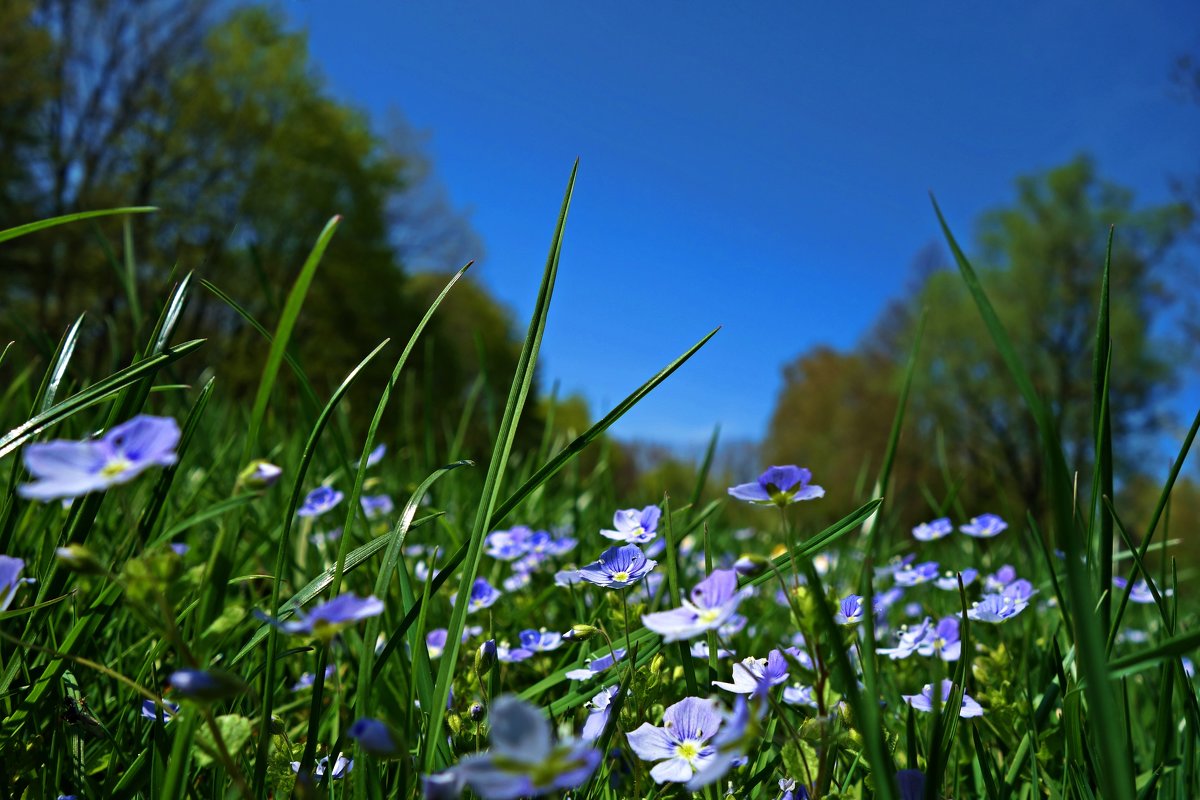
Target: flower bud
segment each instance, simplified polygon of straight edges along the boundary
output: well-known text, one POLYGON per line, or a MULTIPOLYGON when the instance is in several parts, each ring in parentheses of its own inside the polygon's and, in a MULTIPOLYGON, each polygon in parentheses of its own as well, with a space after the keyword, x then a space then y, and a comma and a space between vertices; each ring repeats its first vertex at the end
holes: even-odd
POLYGON ((213 701, 231 697, 243 691, 246 687, 245 683, 237 676, 221 670, 184 669, 172 673, 168 679, 168 683, 179 696, 198 701, 213 701))
POLYGON ((397 744, 398 738, 386 723, 380 720, 364 717, 355 721, 347 731, 347 735, 356 740, 361 748, 370 755, 383 758, 397 757, 401 754, 400 749, 397 744))
POLYGON ((60 566, 77 573, 95 575, 107 574, 107 570, 91 550, 79 544, 70 544, 64 547, 57 548, 55 552, 56 558, 60 566))
POLYGON ((667 663, 665 656, 661 652, 655 655, 650 664, 650 670, 651 674, 655 675, 659 674, 667 663))
POLYGON ((569 641, 584 641, 600 633, 600 629, 590 625, 582 624, 576 624, 567 632, 563 634, 563 639, 569 641))
POLYGON ((487 675, 491 670, 495 664, 497 659, 497 651, 495 639, 488 639, 481 644, 476 653, 474 665, 477 673, 481 676, 487 675))
POLYGON ((239 474, 237 482, 238 486, 256 490, 266 489, 275 483, 282 474, 282 468, 262 459, 255 459, 239 474))
POLYGON ((482 703, 476 702, 469 707, 469 713, 472 719, 477 722, 483 719, 486 713, 486 710, 482 703))
POLYGON ((761 556, 753 554, 745 554, 738 558, 734 564, 734 568, 740 575, 747 576, 753 576, 761 573, 768 568, 771 562, 767 559, 761 556))

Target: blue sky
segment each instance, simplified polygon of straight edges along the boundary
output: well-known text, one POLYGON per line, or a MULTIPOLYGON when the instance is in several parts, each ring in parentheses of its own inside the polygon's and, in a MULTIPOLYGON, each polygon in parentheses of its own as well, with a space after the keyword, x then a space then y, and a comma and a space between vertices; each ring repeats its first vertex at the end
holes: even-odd
POLYGON ((1143 203, 1169 199, 1168 178, 1200 171, 1200 110, 1176 97, 1169 78, 1175 57, 1200 52, 1200 5, 1193 2, 916 3, 518 2, 501 3, 289 0, 283 6, 296 26, 309 30, 311 51, 336 94, 382 118, 393 107, 430 135, 427 149, 455 205, 466 208, 487 249, 476 276, 513 310, 523 328, 534 298, 565 181, 576 156, 581 165, 543 357, 543 378, 587 397, 597 416, 717 324, 725 327, 693 361, 618 425, 617 434, 687 445, 705 438, 717 422, 730 437, 759 437, 765 430, 786 362, 813 345, 852 346, 889 300, 903 293, 914 253, 938 235, 926 192, 933 190, 960 238, 968 238, 978 212, 1011 201, 1014 177, 1059 164, 1084 151, 1096 157, 1102 176, 1134 188, 1143 203))

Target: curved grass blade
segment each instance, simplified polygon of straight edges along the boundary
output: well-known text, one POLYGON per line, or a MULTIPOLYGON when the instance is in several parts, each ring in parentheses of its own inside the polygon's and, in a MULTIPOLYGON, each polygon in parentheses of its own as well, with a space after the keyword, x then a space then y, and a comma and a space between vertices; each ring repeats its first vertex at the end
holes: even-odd
POLYGON ((59 216, 0 231, 0 243, 45 229, 78 221, 100 217, 128 214, 138 214, 155 212, 159 208, 148 206, 138 206, 82 212, 59 216))

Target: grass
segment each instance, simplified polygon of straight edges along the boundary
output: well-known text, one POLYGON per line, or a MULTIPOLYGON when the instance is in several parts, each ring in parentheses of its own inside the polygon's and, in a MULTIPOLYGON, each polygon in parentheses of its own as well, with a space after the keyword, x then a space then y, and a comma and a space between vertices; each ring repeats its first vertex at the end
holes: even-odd
MULTIPOLYGON (((130 317, 156 320, 129 365, 106 376, 82 376, 73 361, 82 321, 68 328, 40 377, 0 352, 1 475, 0 552, 23 559, 27 578, 0 617, 0 793, 15 797, 386 797, 420 797, 422 776, 452 770, 464 756, 488 748, 490 704, 505 693, 541 708, 564 739, 578 734, 600 689, 619 686, 593 773, 572 782, 571 798, 686 797, 681 784, 657 783, 625 737, 687 695, 715 698, 729 711, 735 698, 710 683, 731 678, 734 660, 716 654, 722 647, 756 658, 806 639, 788 658, 788 685, 815 687, 819 708, 786 704, 778 687, 732 750, 747 758, 698 794, 776 799, 789 778, 816 797, 1181 798, 1200 796, 1196 734, 1200 712, 1186 657, 1200 645, 1194 611, 1172 568, 1135 593, 1149 550, 1200 422, 1186 436, 1147 531, 1129 530, 1114 502, 1107 274, 1097 304, 1094 365, 1095 467, 1089 476, 1070 473, 1054 423, 967 259, 934 205, 959 270, 1037 426, 1048 477, 1049 516, 1015 520, 995 539, 972 541, 959 534, 920 544, 907 531, 922 520, 897 518, 886 497, 921 337, 913 342, 893 423, 879 473, 838 523, 819 531, 806 524, 804 502, 770 513, 747 540, 722 521, 728 498, 710 479, 717 432, 701 460, 690 496, 654 499, 664 512, 656 538, 668 544, 647 591, 556 585, 555 572, 592 561, 612 542, 597 535, 618 508, 644 505, 647 498, 618 496, 610 459, 580 460, 635 405, 703 349, 713 329, 578 436, 566 442, 549 425, 532 451, 515 447, 556 282, 576 174, 573 168, 508 398, 484 398, 477 383, 465 415, 496 411, 491 453, 462 453, 465 418, 447 432, 445 453, 431 430, 369 467, 366 454, 407 422, 405 397, 423 384, 405 369, 429 322, 467 268, 452 275, 406 345, 384 341, 352 366, 331 396, 320 397, 289 344, 322 254, 336 233, 336 218, 321 232, 272 328, 217 287, 186 276, 156 309, 130 301, 130 317), (22 454, 49 438, 80 439, 141 414, 173 417, 181 424, 176 463, 65 504, 28 502, 16 490, 29 480, 22 454), (187 298, 201 288, 226 303, 263 335, 262 381, 247 405, 221 394, 221 364, 205 364, 204 340, 175 341, 187 298), (744 554, 756 556, 759 572, 742 577, 744 629, 722 628, 674 645, 641 624, 641 614, 671 608, 709 572, 744 554), (897 552, 981 576, 948 592, 924 584, 856 626, 838 624, 839 601, 853 591, 870 609, 893 585, 879 570, 897 552), (523 585, 512 565, 488 555, 490 532, 524 523, 578 540, 572 551, 542 560, 523 585), (382 599, 384 613, 346 627, 334 638, 288 635, 263 619, 298 620, 306 609, 347 592, 382 599), (1036 590, 1027 609, 997 625, 972 618, 982 579, 1007 563, 1036 590), (899 630, 926 617, 959 620, 962 658, 887 658, 899 630), (576 624, 595 634, 522 660, 476 667, 477 649, 488 638, 513 648, 522 629, 570 630, 576 624), (207 702, 190 701, 168 677, 187 667, 236 675, 239 690, 207 702), (385 721, 394 739, 391 753, 372 752, 347 732, 361 717, 385 721), (306 495, 320 484, 338 487, 345 501, 324 517, 297 516, 306 495), (566 675, 614 648, 629 650, 617 666, 582 684, 566 675), (249 485, 238 476, 257 457, 284 467, 274 486, 249 485), (947 678, 954 684, 945 701, 935 693, 932 714, 913 710, 903 698, 947 678), (358 502, 366 494, 395 496, 399 511, 368 519, 358 502), (477 610, 469 603, 476 578, 505 588, 496 604, 477 610), (395 359, 385 386, 363 385, 363 367, 378 357, 395 359), (169 721, 144 718, 145 700, 182 703, 169 721), (349 397, 375 410, 361 431, 346 406, 349 397), (963 694, 980 701, 983 716, 959 718, 963 694), (355 761, 345 776, 327 776, 338 752, 355 761), (55 554, 70 543, 92 555, 75 564, 55 554), (439 628, 447 634, 440 652, 425 642, 439 628), (211 371, 214 377, 190 386, 185 377, 211 371), (708 644, 703 660, 692 655, 693 642, 708 644), (305 672, 313 677, 307 689, 291 689, 305 672), (340 539, 313 539, 340 525, 340 539)), ((950 513, 964 523, 964 477, 946 474, 943 487, 927 487, 931 518, 950 513)), ((152 212, 129 207, 57 218, 0 232, 0 241, 97 216, 152 212)), ((133 276, 113 253, 118 292, 137 300, 133 276)), ((549 781, 565 768, 543 764, 536 781, 549 781)), ((1154 548, 1169 557, 1165 529, 1154 548)))

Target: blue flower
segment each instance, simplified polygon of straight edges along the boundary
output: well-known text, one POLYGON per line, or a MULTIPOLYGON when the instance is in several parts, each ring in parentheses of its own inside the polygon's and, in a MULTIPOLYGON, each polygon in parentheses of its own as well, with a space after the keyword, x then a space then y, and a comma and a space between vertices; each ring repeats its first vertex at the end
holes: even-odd
POLYGON ((791 705, 815 708, 819 707, 817 702, 813 695, 813 686, 794 685, 784 688, 782 696, 783 701, 791 705))
POLYGON ((499 560, 512 561, 524 555, 529 552, 530 542, 534 534, 532 530, 525 526, 518 526, 506 531, 496 531, 488 534, 484 542, 484 552, 488 555, 499 560))
POLYGON ((505 663, 517 663, 533 657, 535 652, 522 646, 514 649, 509 646, 508 642, 503 642, 497 646, 496 652, 498 660, 505 663))
POLYGON ((899 632, 899 642, 895 648, 882 648, 878 650, 879 654, 886 655, 893 660, 905 659, 922 648, 927 648, 930 653, 935 632, 930 618, 926 617, 916 628, 910 628, 904 625, 899 632))
POLYGON ((949 518, 943 517, 931 521, 922 523, 916 526, 912 530, 912 534, 915 539, 925 542, 937 540, 949 535, 953 530, 953 526, 949 518))
POLYGON ((616 649, 594 659, 588 660, 585 667, 566 671, 565 676, 570 680, 580 681, 588 680, 610 668, 624 657, 627 649, 621 648, 616 649))
POLYGON ((601 530, 600 534, 608 538, 632 544, 644 544, 656 538, 657 528, 661 515, 661 509, 657 506, 651 505, 640 510, 636 509, 626 509, 615 512, 613 522, 614 530, 601 530))
MULTIPOLYGON (((312 687, 315 682, 315 673, 303 673, 299 679, 291 687, 292 692, 297 692, 312 687)), ((336 668, 332 663, 324 669, 324 676, 327 681, 336 673, 336 668)))
POLYGON ((969 524, 961 525, 959 529, 964 534, 977 538, 990 538, 996 536, 1008 527, 1007 523, 999 516, 990 513, 986 513, 972 518, 969 524))
POLYGON ((306 497, 301 507, 297 512, 300 517, 314 517, 324 514, 339 504, 345 498, 343 493, 328 486, 322 486, 311 491, 306 497))
POLYGON ((391 498, 385 494, 370 496, 360 496, 360 502, 365 515, 368 519, 372 519, 387 515, 393 512, 394 508, 394 504, 391 498))
POLYGON ((715 701, 696 697, 687 697, 667 708, 663 715, 663 727, 658 727, 645 723, 627 735, 629 746, 642 761, 657 762, 649 774, 659 784, 666 782, 684 783, 690 781, 696 773, 706 768, 716 758, 717 750, 710 743, 721 724, 721 715, 717 712, 715 701))
POLYGON ((693 589, 688 600, 683 600, 681 608, 642 615, 642 621, 647 628, 663 636, 665 642, 689 639, 706 631, 719 628, 734 614, 743 596, 737 589, 737 573, 733 570, 716 570, 693 589))
POLYGON ((387 758, 401 755, 394 735, 387 724, 380 720, 364 717, 355 721, 349 728, 346 733, 350 738, 355 739, 366 753, 379 757, 387 758))
POLYGON ((573 740, 554 743, 550 722, 534 707, 512 696, 502 696, 493 701, 489 716, 490 726, 489 734, 490 748, 487 752, 465 757, 449 771, 485 800, 515 800, 576 788, 588 780, 601 761, 602 755, 588 742, 573 740))
POLYGON ((387 449, 386 444, 378 444, 368 455, 366 461, 366 466, 369 468, 379 463, 385 455, 387 449))
MULTIPOLYGON (((744 755, 750 748, 760 744, 761 729, 758 719, 751 716, 748 704, 742 697, 738 697, 731 712, 722 718, 719 729, 711 744, 715 751, 708 764, 698 769, 686 784, 687 790, 694 792, 721 779, 731 768, 744 765, 748 760, 744 755)), ((765 712, 765 704, 759 708, 765 712)))
MULTIPOLYGON (((1129 595, 1129 601, 1140 604, 1153 604, 1155 601, 1149 585, 1146 580, 1143 578, 1135 581, 1129 595)), ((1118 576, 1113 576, 1113 585, 1120 589, 1124 589, 1129 585, 1125 578, 1118 576)), ((1173 589, 1159 589, 1160 596, 1167 597, 1173 595, 1173 589)))
POLYGON ((612 546, 601 554, 599 560, 580 569, 579 576, 584 580, 599 586, 611 588, 624 588, 642 579, 656 566, 657 562, 646 558, 640 548, 632 544, 612 546))
POLYGON ((816 499, 825 496, 823 487, 809 484, 812 478, 810 470, 792 465, 786 466, 771 466, 753 483, 743 484, 729 488, 728 493, 735 498, 760 505, 772 505, 785 506, 794 502, 816 499))
POLYGON ((619 692, 619 686, 611 686, 603 689, 595 695, 586 705, 589 711, 588 715, 581 732, 581 739, 588 741, 595 741, 603 732, 607 724, 611 711, 611 704, 619 692))
POLYGON ((749 657, 734 665, 732 669, 732 682, 712 681, 713 685, 737 694, 751 694, 784 683, 788 678, 788 664, 782 653, 777 649, 771 651, 767 658, 759 658, 749 657))
POLYGON ((521 647, 536 652, 548 652, 559 648, 562 643, 562 635, 554 631, 526 629, 520 632, 519 636, 521 647))
POLYGON ((309 634, 328 642, 342 629, 354 623, 383 613, 384 607, 382 601, 373 596, 361 598, 352 593, 346 593, 315 607, 306 614, 297 609, 296 620, 281 622, 268 620, 289 634, 309 634))
POLYGON ((934 580, 934 584, 937 588, 948 591, 958 591, 959 587, 958 576, 961 575, 962 581, 964 587, 972 584, 978 575, 978 571, 973 568, 966 568, 957 573, 954 571, 947 571, 940 577, 934 580))
POLYGON ((900 800, 922 800, 925 795, 926 778, 924 773, 916 769, 905 769, 897 772, 895 777, 900 791, 900 800))
POLYGON ((864 613, 864 604, 862 596, 851 594, 842 600, 839 606, 839 610, 835 615, 835 620, 838 624, 845 625, 851 625, 861 623, 864 613))
POLYGON ((984 584, 984 591, 990 593, 995 592, 999 592, 1005 587, 1017 579, 1015 568, 1011 565, 1006 564, 999 569, 994 573, 986 577, 984 584))
POLYGON ((0 611, 7 610, 11 604, 19 587, 23 583, 33 583, 33 579, 23 578, 21 577, 25 564, 25 560, 5 555, 0 555, 0 611))
POLYGON ((502 592, 495 588, 484 578, 475 578, 468 599, 468 613, 491 607, 502 596, 502 592))
POLYGON ((238 694, 246 688, 245 683, 235 675, 219 670, 184 669, 173 672, 168 678, 168 684, 179 696, 200 701, 210 701, 222 699, 238 694))
MULTIPOLYGON (((328 777, 332 780, 341 780, 353 767, 354 761, 339 753, 336 758, 331 769, 329 763, 329 756, 325 756, 316 762, 314 772, 315 777, 319 779, 324 778, 328 771, 328 777)), ((299 773, 301 764, 297 760, 290 763, 293 772, 299 773)))
POLYGON ((906 564, 894 573, 894 581, 897 586, 912 587, 936 579, 939 574, 939 566, 937 562, 927 562, 914 566, 906 564))
MULTIPOLYGON (((705 640, 696 640, 690 647, 690 652, 693 657, 703 660, 708 660, 710 652, 708 644, 705 640)), ((716 654, 716 658, 721 659, 728 658, 737 655, 735 651, 718 647, 716 654)))
POLYGON ((1017 615, 1028 606, 1028 600, 1021 600, 1015 595, 1002 593, 984 595, 980 600, 974 603, 972 608, 968 612, 968 616, 971 620, 990 623, 1000 623, 1017 615))
MULTIPOLYGON (((142 702, 141 707, 141 715, 151 720, 158 721, 159 717, 158 705, 155 701, 147 699, 142 702)), ((162 719, 164 723, 170 722, 173 717, 180 709, 180 705, 163 700, 161 701, 162 707, 162 719)))
POLYGON ((146 469, 155 466, 171 466, 178 460, 175 451, 181 431, 173 418, 140 415, 111 429, 101 439, 80 441, 57 440, 26 446, 24 453, 25 467, 36 481, 17 488, 21 497, 42 501, 75 497, 130 481, 146 469))
POLYGON ((257 459, 249 464, 238 476, 238 484, 256 490, 262 490, 274 485, 281 476, 283 471, 281 467, 262 459, 257 459))
MULTIPOLYGON (((933 708, 933 684, 925 684, 920 695, 902 695, 903 699, 914 709, 925 712, 931 712, 933 708)), ((960 717, 965 718, 977 717, 983 715, 983 709, 976 701, 964 693, 960 710, 960 717)), ((949 699, 953 686, 952 680, 943 679, 941 683, 941 702, 946 703, 949 699)))
POLYGON ((941 619, 933 631, 932 636, 927 638, 918 649, 921 654, 926 656, 936 653, 943 661, 955 661, 959 659, 961 654, 960 627, 959 618, 952 616, 941 619))

